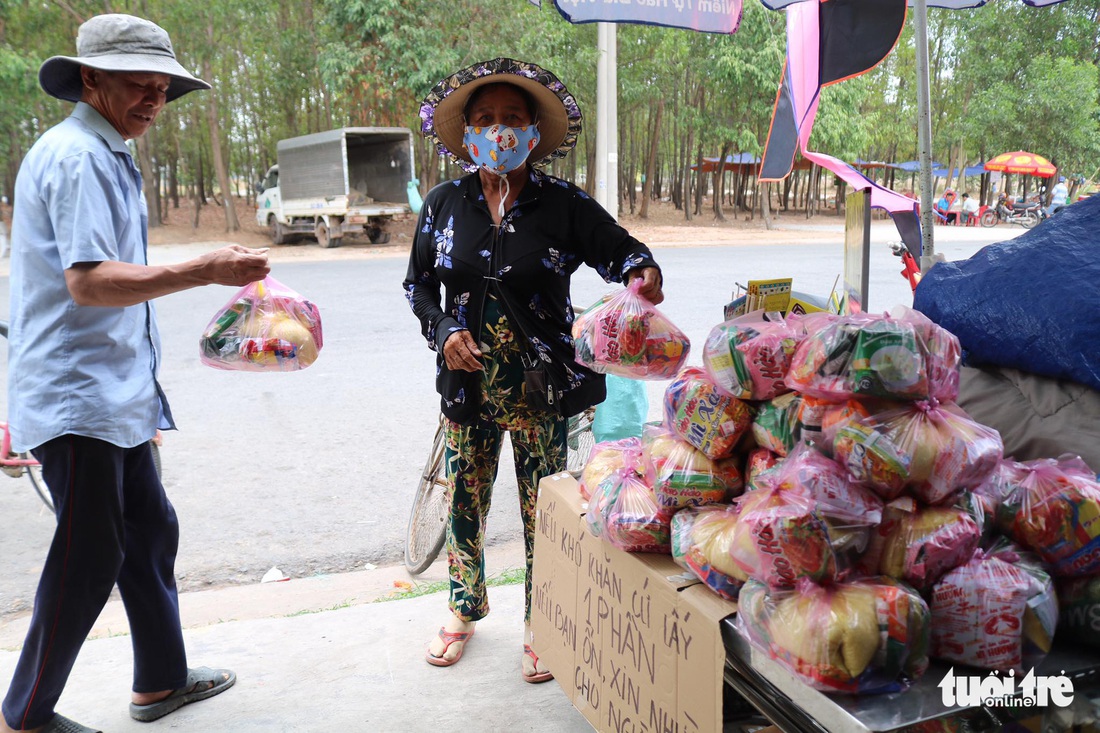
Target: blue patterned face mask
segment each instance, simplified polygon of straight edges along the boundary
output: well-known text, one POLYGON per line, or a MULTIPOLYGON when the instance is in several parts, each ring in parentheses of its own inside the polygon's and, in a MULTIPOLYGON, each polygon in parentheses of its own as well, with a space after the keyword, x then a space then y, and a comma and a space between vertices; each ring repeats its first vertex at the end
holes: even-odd
POLYGON ((514 128, 498 124, 485 127, 477 126, 466 126, 464 137, 464 145, 474 163, 502 176, 522 166, 540 139, 536 124, 514 128))

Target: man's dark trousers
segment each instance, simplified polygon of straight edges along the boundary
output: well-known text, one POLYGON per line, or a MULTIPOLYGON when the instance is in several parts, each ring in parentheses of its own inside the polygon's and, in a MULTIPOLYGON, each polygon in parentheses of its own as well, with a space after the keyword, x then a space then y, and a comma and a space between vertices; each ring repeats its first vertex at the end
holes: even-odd
POLYGON ((43 465, 43 476, 53 497, 59 522, 39 582, 30 626, 2 712, 8 725, 16 729, 37 727, 49 721, 83 643, 117 582, 129 622, 135 659, 133 690, 140 693, 170 690, 185 686, 187 671, 174 571, 179 535, 178 522, 155 469, 149 444, 124 449, 98 439, 65 434, 31 451, 43 465))

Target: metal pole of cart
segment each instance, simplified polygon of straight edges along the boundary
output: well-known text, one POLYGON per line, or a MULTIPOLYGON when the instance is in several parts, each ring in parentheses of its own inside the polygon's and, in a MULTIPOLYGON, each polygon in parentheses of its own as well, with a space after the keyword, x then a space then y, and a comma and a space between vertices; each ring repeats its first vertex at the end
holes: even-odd
POLYGON ((617 47, 616 24, 600 22, 598 28, 597 97, 596 162, 595 198, 616 220, 618 215, 617 98, 617 47))
POLYGON ((930 93, 927 21, 927 0, 913 0, 917 70, 917 100, 918 114, 917 123, 920 170, 919 180, 920 193, 922 248, 920 264, 922 273, 926 273, 936 261, 933 235, 934 227, 932 168, 932 141, 930 107, 930 93))

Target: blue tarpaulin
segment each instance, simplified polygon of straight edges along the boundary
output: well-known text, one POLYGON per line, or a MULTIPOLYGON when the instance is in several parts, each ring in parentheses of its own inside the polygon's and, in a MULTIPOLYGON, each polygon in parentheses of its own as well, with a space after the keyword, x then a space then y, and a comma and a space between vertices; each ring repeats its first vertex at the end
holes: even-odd
POLYGON ((1013 240, 987 246, 966 260, 936 264, 927 272, 914 293, 914 307, 960 338, 967 364, 1009 367, 1045 376, 1066 379, 1100 390, 1100 271, 1100 195, 1073 204, 1054 217, 1013 240))
MULTIPOLYGON (((985 170, 981 164, 976 166, 970 166, 963 169, 962 175, 966 177, 980 176, 989 172, 985 170)), ((946 178, 949 170, 945 167, 934 167, 932 172, 935 177, 946 178)), ((959 169, 955 167, 952 171, 952 177, 957 178, 959 175, 959 169)))

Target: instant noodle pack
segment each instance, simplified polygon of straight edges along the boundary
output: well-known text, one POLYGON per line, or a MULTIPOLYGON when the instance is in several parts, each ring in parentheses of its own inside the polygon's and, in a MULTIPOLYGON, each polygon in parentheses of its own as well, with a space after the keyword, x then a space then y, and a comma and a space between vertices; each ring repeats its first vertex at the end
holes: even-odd
POLYGON ((1100 580, 1100 485, 1094 470, 1072 455, 1019 463, 1006 456, 999 433, 975 421, 957 404, 961 352, 957 338, 912 309, 900 308, 889 314, 841 316, 825 313, 781 319, 757 311, 714 327, 702 346, 702 368, 681 363, 667 378, 661 423, 647 426, 641 439, 595 446, 582 479, 592 531, 624 550, 671 553, 675 561, 721 597, 739 600, 737 627, 749 642, 815 689, 861 694, 903 690, 923 673, 932 657, 1004 673, 1031 667, 1049 651, 1057 630, 1100 648, 1100 580))

